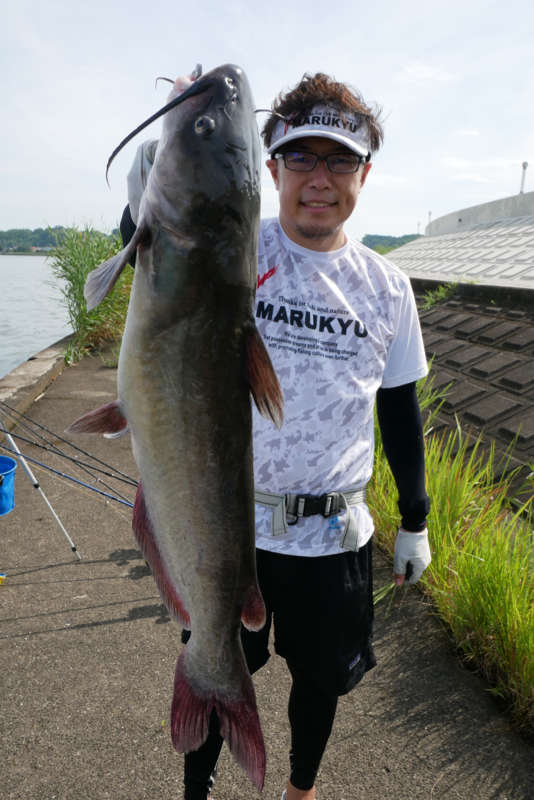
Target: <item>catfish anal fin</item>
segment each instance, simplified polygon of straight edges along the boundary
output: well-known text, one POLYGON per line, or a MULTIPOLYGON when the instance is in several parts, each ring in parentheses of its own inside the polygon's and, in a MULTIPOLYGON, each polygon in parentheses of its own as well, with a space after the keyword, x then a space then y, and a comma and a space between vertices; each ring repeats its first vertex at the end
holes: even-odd
POLYGON ((132 528, 136 539, 146 560, 150 565, 156 585, 169 612, 183 627, 190 628, 190 618, 176 589, 173 584, 167 571, 157 544, 145 501, 142 487, 139 483, 134 506, 132 524, 132 528))
POLYGON ((260 414, 266 418, 271 419, 278 429, 282 428, 283 416, 283 399, 281 387, 262 339, 254 324, 247 332, 247 368, 249 385, 256 405, 260 414))

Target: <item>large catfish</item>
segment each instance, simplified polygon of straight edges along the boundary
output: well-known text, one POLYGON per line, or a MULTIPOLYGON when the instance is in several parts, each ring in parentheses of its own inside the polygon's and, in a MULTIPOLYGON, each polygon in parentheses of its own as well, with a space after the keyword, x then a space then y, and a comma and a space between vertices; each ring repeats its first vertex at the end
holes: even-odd
POLYGON ((85 288, 88 308, 94 307, 107 294, 136 248, 137 261, 118 369, 118 400, 78 419, 69 431, 117 433, 128 428, 141 479, 134 507, 133 530, 168 610, 181 624, 191 629, 191 638, 177 661, 171 715, 172 742, 180 753, 197 749, 206 739, 211 711, 218 713, 221 732, 236 759, 260 790, 264 784, 265 752, 253 687, 240 643, 240 622, 253 631, 264 626, 265 609, 256 578, 251 393, 260 411, 280 426, 282 409, 281 390, 254 320, 259 210, 260 148, 250 89, 243 71, 234 65, 224 65, 191 82, 178 79, 168 101, 181 97, 164 117, 163 130, 141 204, 137 230, 129 246, 90 274, 85 288))

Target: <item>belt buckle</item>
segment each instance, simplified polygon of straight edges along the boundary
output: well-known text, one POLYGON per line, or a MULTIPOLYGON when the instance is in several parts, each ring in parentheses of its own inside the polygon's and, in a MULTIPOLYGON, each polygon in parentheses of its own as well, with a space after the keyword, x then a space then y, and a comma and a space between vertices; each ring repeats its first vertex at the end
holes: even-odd
MULTIPOLYGON (((289 510, 289 495, 285 494, 284 509, 286 521, 288 525, 295 525, 298 521, 298 514, 293 512, 289 510)), ((291 503, 292 509, 296 509, 296 504, 291 503)), ((297 501, 299 499, 297 496, 297 501)))
POLYGON ((305 507, 308 496, 306 495, 300 495, 297 497, 296 508, 296 516, 299 518, 304 516, 305 507))
POLYGON ((287 494, 285 507, 286 513, 286 520, 288 525, 294 525, 302 517, 316 514, 321 515, 326 518, 338 513, 340 509, 338 492, 331 492, 320 496, 308 494, 293 495, 289 504, 287 494), (312 508, 305 509, 309 501, 312 508))
POLYGON ((305 509, 307 500, 312 495, 302 494, 300 495, 294 495, 291 499, 291 503, 288 503, 288 495, 286 495, 286 501, 285 505, 286 515, 286 520, 288 525, 293 525, 297 523, 299 519, 305 516, 305 509))
POLYGON ((323 517, 327 518, 339 512, 339 503, 335 501, 339 500, 339 492, 331 492, 324 495, 324 508, 322 512, 323 517))

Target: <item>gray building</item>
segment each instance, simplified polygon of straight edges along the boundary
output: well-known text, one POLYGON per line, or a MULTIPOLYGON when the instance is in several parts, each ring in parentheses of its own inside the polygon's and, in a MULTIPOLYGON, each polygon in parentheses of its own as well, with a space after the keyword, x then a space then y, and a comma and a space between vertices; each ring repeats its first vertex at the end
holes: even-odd
POLYGON ((498 453, 504 454, 513 442, 512 466, 522 468, 514 489, 523 501, 534 485, 523 484, 534 466, 534 191, 453 212, 435 220, 427 226, 426 235, 390 252, 387 257, 409 275, 420 305, 420 316, 427 355, 431 360, 436 388, 447 389, 438 424, 454 428, 458 419, 463 429, 482 436, 486 445, 494 442, 498 453), (428 290, 447 283, 450 291, 447 299, 427 307, 428 290))

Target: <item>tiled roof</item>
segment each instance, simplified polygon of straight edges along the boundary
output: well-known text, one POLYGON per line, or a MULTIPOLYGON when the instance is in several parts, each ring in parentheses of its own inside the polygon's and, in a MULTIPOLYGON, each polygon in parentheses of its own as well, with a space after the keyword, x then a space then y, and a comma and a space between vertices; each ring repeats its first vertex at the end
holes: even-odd
POLYGON ((496 286, 509 286, 534 289, 534 215, 501 219, 476 225, 465 231, 434 236, 421 237, 388 253, 388 258, 412 277, 451 282, 473 282, 477 284, 496 286))
POLYGON ((503 218, 477 224, 464 231, 422 237, 390 252, 387 257, 410 276, 417 296, 421 302, 424 290, 445 283, 457 283, 456 293, 452 299, 420 312, 425 349, 432 364, 435 388, 448 390, 437 421, 438 427, 455 428, 458 420, 463 430, 482 435, 485 448, 494 443, 498 455, 505 455, 513 442, 513 452, 508 466, 522 468, 512 490, 521 501, 532 494, 533 484, 525 484, 525 479, 534 469, 534 215, 503 218))
MULTIPOLYGON (((439 415, 438 426, 455 427, 457 418, 463 430, 470 430, 476 434, 482 434, 486 445, 493 440, 498 453, 504 453, 512 441, 516 440, 512 458, 512 466, 523 466, 522 473, 515 486, 516 492, 534 465, 534 311, 475 302, 457 294, 453 299, 426 310, 419 310, 427 357, 433 360, 432 369, 436 389, 449 387, 439 415)), ((525 488, 520 493, 524 497, 525 488)))

